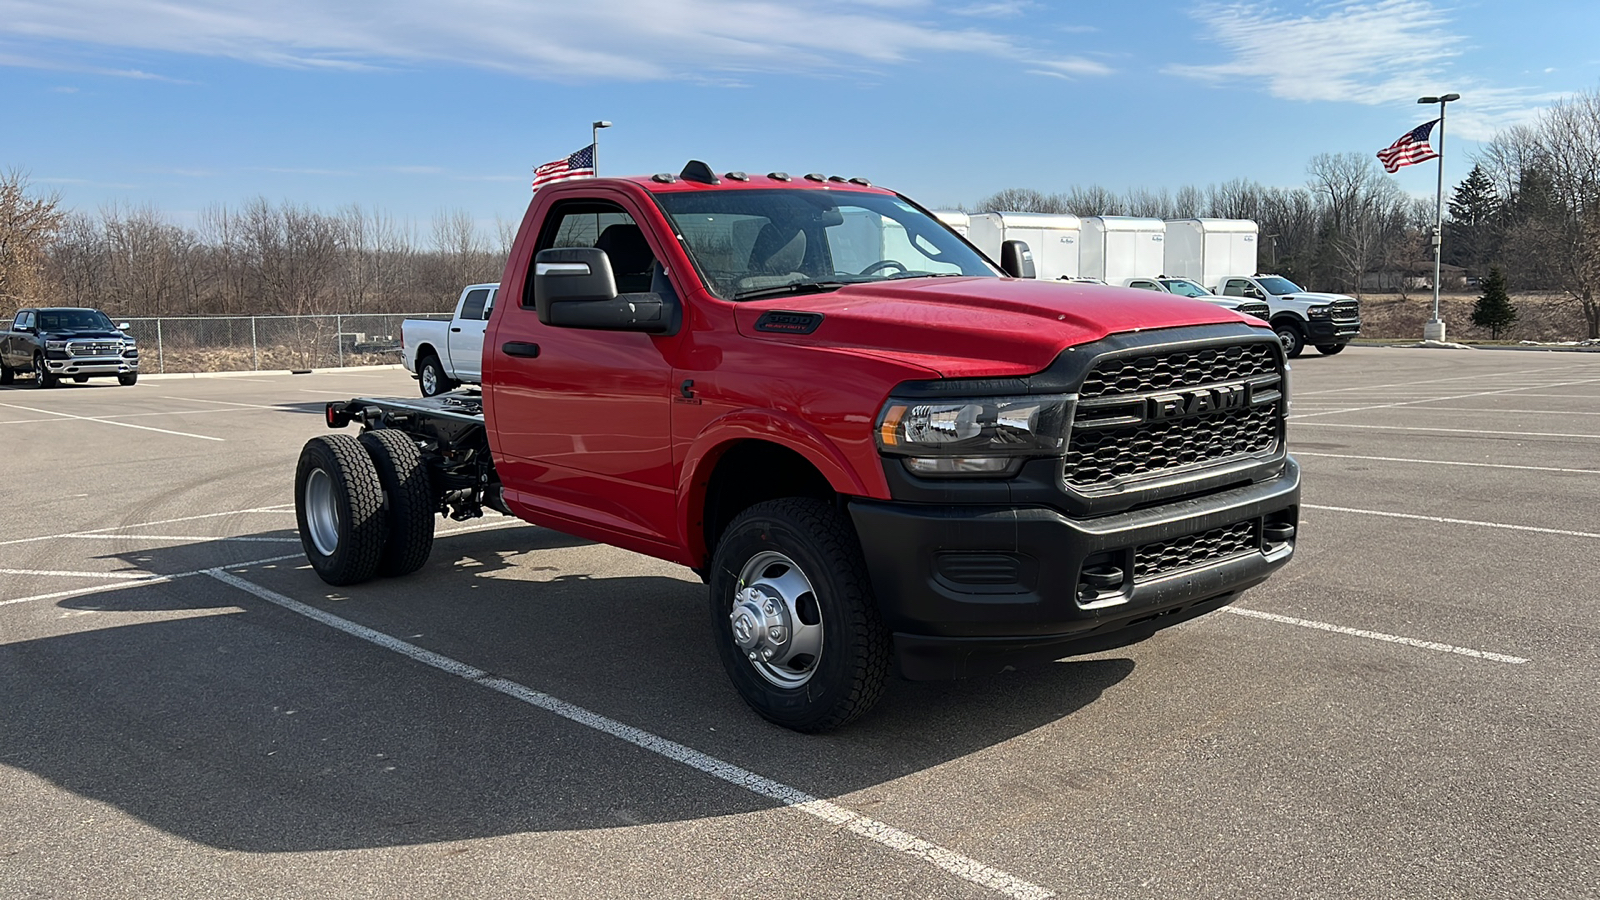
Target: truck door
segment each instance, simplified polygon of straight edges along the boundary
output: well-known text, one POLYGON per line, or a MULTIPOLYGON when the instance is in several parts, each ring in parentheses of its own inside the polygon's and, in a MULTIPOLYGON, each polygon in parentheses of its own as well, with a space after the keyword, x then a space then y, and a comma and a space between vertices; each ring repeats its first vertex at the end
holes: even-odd
POLYGON ((491 306, 494 289, 484 286, 469 290, 463 298, 458 316, 452 324, 448 339, 448 351, 454 375, 459 380, 478 382, 482 376, 482 352, 486 322, 491 306))
MULTIPOLYGON (((667 357, 676 339, 642 333, 548 326, 539 321, 533 303, 531 270, 522 296, 500 300, 484 386, 488 421, 507 501, 532 520, 641 551, 675 545, 675 491, 671 445, 672 364, 667 357)), ((648 292, 662 275, 659 254, 626 197, 598 191, 592 196, 558 202, 546 215, 534 252, 553 247, 597 247, 608 252, 620 294, 648 292)))

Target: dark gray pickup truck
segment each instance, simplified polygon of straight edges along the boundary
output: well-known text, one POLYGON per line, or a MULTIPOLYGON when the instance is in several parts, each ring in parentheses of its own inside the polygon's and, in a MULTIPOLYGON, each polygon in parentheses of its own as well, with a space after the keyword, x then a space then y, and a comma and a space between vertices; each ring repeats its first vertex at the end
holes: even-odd
POLYGON ((0 384, 11 384, 18 375, 33 375, 41 388, 55 387, 64 376, 81 383, 91 378, 115 376, 121 385, 134 385, 138 378, 139 355, 135 340, 124 332, 128 324, 114 325, 102 311, 85 308, 33 308, 18 311, 8 331, 0 332, 0 384))

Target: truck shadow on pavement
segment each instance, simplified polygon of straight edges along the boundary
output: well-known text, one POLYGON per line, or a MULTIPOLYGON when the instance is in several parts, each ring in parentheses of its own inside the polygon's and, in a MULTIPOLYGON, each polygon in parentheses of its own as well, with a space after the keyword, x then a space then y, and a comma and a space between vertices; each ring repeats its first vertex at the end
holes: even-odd
MULTIPOLYGON (((771 802, 636 747, 304 618, 203 574, 164 583, 118 588, 56 602, 67 614, 48 626, 54 635, 0 645, 0 761, 185 839, 229 851, 284 852, 397 846, 531 832, 623 827, 767 811, 771 802)), ((258 585, 821 796, 851 795, 976 753, 1075 714, 1134 671, 1132 659, 1096 657, 956 683, 892 682, 877 710, 838 733, 808 737, 771 726, 750 712, 731 689, 714 653, 705 588, 666 564, 621 554, 616 576, 568 571, 575 553, 594 555, 598 548, 541 528, 508 534, 491 530, 441 541, 433 563, 413 577, 331 591, 296 560, 250 568, 241 576, 258 585)), ((150 571, 171 573, 189 561, 163 563, 160 551, 140 550, 150 571)), ((876 799, 856 796, 870 815, 876 799)))

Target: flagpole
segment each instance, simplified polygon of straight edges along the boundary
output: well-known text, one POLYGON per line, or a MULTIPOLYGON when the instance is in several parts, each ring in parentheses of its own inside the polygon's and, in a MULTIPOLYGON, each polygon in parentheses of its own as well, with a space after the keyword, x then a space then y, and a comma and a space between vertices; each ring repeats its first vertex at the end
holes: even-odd
POLYGON ((611 127, 612 123, 610 121, 598 120, 592 123, 592 159, 594 174, 595 177, 599 177, 598 156, 598 130, 611 127))
POLYGON ((1460 94, 1450 93, 1439 97, 1424 97, 1418 99, 1418 104, 1431 104, 1437 102, 1440 106, 1440 116, 1438 122, 1438 169, 1436 199, 1436 218, 1431 241, 1435 258, 1435 269, 1433 283, 1433 316, 1431 321, 1425 324, 1424 340, 1445 341, 1445 326, 1440 316, 1440 286, 1442 271, 1442 203, 1445 132, 1445 109, 1448 102, 1460 99, 1460 94))

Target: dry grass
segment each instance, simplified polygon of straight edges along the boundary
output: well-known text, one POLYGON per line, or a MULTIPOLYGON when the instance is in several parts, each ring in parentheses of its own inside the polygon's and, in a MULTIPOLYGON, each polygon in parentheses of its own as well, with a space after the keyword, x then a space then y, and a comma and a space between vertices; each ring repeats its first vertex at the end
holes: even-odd
MULTIPOLYGON (((1528 340, 1545 342, 1579 340, 1586 337, 1586 327, 1578 302, 1563 295, 1521 294, 1511 296, 1520 318, 1512 327, 1500 331, 1500 341, 1528 340)), ((1432 317, 1432 294, 1413 293, 1403 300, 1396 294, 1369 294, 1361 298, 1362 338, 1382 340, 1417 340, 1421 338, 1424 323, 1432 317)), ((1447 337, 1454 341, 1488 341, 1491 337, 1490 330, 1472 325, 1470 316, 1479 294, 1441 294, 1440 314, 1447 327, 1447 337)))
MULTIPOLYGON (((163 371, 173 373, 239 371, 280 371, 338 367, 341 361, 337 354, 322 348, 313 351, 282 346, 265 346, 260 348, 259 360, 249 347, 212 347, 176 346, 168 344, 161 348, 159 361, 154 347, 142 348, 141 371, 148 373, 163 371)), ((343 359, 344 366, 382 365, 399 363, 402 359, 397 351, 382 353, 365 353, 345 352, 343 359)))

